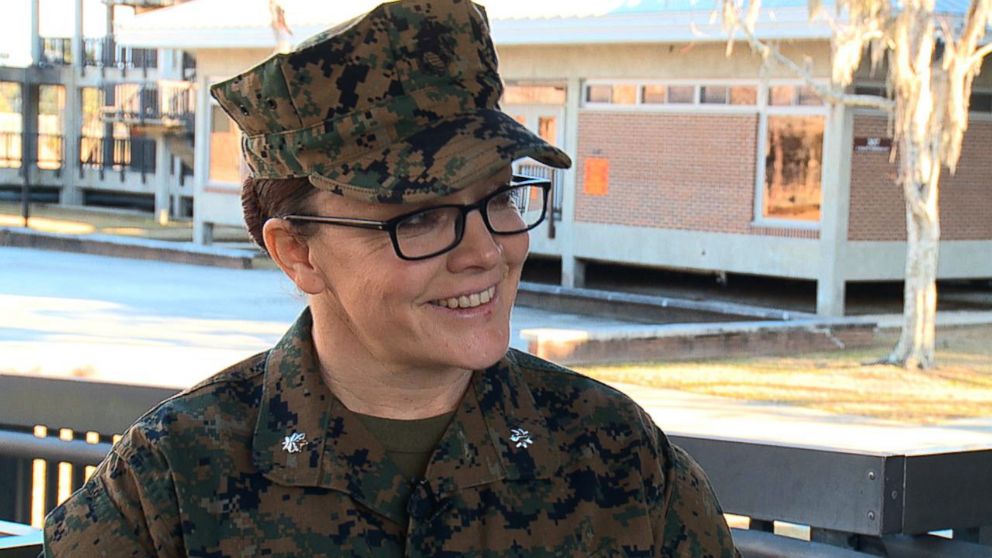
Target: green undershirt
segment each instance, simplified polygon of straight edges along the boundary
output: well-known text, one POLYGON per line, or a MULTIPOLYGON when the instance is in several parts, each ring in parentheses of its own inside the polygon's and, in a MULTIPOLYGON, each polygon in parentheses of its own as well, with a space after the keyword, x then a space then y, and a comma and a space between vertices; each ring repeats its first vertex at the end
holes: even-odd
POLYGON ((423 478, 431 456, 455 412, 424 419, 406 420, 382 418, 356 413, 372 436, 382 444, 388 456, 408 479, 415 480, 423 478))

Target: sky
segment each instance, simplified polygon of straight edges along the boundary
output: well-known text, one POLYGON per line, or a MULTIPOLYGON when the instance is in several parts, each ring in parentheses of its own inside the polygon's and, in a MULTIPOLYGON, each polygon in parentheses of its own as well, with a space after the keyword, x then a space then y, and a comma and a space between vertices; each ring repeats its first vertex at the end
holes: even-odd
MULTIPOLYGON (((0 65, 13 66, 26 66, 30 61, 30 8, 32 0, 0 0, 0 61, 0 65)), ((73 0, 40 0, 40 32, 42 37, 71 37, 73 30, 73 0)), ((101 37, 106 35, 106 7, 101 0, 83 0, 83 32, 85 37, 101 37)), ((124 15, 119 8, 118 13, 120 17, 124 15)))

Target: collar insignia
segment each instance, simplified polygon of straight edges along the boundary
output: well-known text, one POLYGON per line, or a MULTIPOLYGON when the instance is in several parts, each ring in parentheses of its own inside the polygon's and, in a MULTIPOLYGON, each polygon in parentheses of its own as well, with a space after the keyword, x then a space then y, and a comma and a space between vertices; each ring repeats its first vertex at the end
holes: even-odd
POLYGON ((291 454, 301 452, 303 447, 307 444, 306 436, 305 433, 295 432, 288 436, 284 437, 281 449, 291 454))
POLYGON ((510 441, 516 443, 516 448, 528 448, 533 442, 533 441, 528 431, 520 428, 511 429, 510 441))

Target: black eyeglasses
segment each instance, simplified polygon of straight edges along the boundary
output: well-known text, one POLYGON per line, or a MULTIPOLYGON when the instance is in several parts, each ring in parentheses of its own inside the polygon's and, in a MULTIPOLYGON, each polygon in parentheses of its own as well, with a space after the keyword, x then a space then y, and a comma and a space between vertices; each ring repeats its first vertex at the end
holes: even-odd
POLYGON ((509 184, 484 197, 475 203, 462 205, 450 204, 427 207, 383 221, 351 218, 322 216, 288 215, 281 217, 292 222, 308 222, 387 231, 390 235, 395 253, 403 260, 419 260, 433 257, 454 249, 463 240, 467 213, 478 209, 487 228, 493 235, 511 235, 526 232, 538 226, 545 218, 550 181, 546 179, 515 175, 509 184))

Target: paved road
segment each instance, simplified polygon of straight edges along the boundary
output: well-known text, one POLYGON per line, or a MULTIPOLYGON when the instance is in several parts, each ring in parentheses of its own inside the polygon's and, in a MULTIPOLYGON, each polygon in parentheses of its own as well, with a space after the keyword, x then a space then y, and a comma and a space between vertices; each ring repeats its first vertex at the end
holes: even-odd
MULTIPOLYGON (((0 248, 0 371, 84 377, 127 383, 185 386, 275 343, 304 306, 304 299, 279 271, 239 270, 16 248, 0 248)), ((519 334, 521 329, 539 327, 575 329, 618 326, 624 322, 517 307, 512 318, 512 344, 520 349, 526 346, 519 334)))

